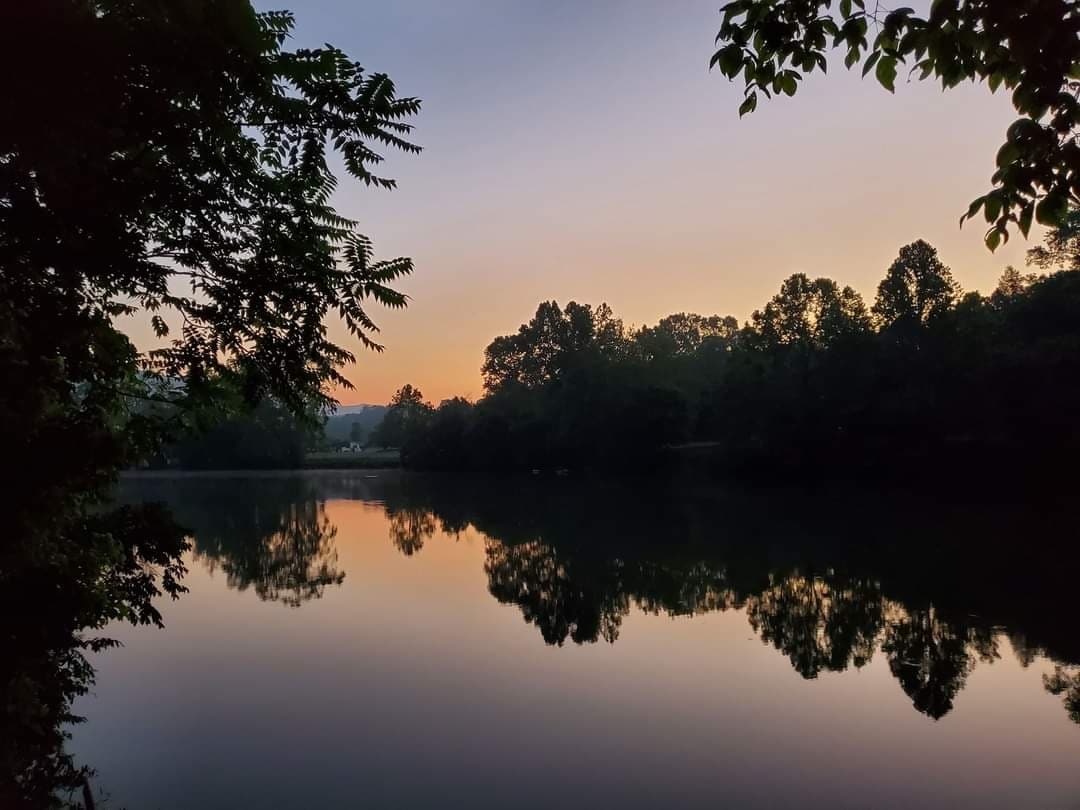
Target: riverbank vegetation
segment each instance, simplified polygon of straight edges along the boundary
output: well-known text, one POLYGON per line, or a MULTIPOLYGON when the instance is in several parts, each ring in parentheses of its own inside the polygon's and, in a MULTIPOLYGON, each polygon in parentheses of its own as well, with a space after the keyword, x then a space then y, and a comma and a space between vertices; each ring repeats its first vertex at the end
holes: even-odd
POLYGON ((731 316, 676 313, 644 328, 628 328, 607 305, 545 302, 516 333, 495 338, 486 348, 483 369, 485 396, 475 403, 457 397, 432 407, 409 385, 392 402, 386 420, 395 419, 405 465, 431 469, 573 468, 651 464, 672 448, 695 442, 720 468, 776 474, 890 475, 929 467, 992 470, 1062 470, 1080 447, 1073 413, 1080 404, 1080 217, 1075 215, 1029 256, 1034 270, 1065 269, 1038 275, 1008 268, 990 295, 963 291, 931 245, 921 241, 903 246, 868 304, 856 291, 833 280, 796 274, 785 280, 777 294, 741 325, 731 316))
POLYGON ((364 469, 398 466, 399 460, 398 443, 388 433, 386 441, 379 443, 375 431, 382 428, 385 407, 367 406, 361 410, 340 415, 308 413, 298 417, 281 403, 271 398, 266 398, 253 407, 238 407, 210 420, 199 429, 188 432, 142 464, 143 468, 193 470, 263 470, 313 468, 326 469, 364 469))

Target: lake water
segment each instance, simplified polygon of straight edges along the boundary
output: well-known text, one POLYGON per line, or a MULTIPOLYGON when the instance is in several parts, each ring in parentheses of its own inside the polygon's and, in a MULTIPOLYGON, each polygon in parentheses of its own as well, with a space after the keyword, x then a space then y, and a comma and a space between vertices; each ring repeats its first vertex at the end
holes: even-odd
POLYGON ((88 719, 73 731, 72 748, 115 808, 514 807, 1080 808, 1080 641, 1076 634, 1075 533, 1068 503, 1012 508, 1002 502, 941 505, 932 498, 837 491, 733 490, 701 483, 599 482, 566 478, 482 479, 362 473, 142 476, 123 481, 124 500, 166 500, 194 535, 187 596, 163 606, 166 629, 114 627, 123 647, 95 656, 98 684, 75 708, 88 719))

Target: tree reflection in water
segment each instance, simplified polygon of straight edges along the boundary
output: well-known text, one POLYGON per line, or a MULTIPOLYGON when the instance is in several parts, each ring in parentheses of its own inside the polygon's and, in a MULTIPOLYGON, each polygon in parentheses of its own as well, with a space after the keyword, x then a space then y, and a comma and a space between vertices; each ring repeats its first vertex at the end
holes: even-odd
POLYGON ((428 510, 415 508, 405 508, 387 512, 390 536, 396 548, 406 556, 411 556, 420 551, 423 547, 426 540, 434 535, 438 524, 434 514, 428 510))
POLYGON ((1053 674, 1044 676, 1044 688, 1053 695, 1064 695, 1063 702, 1068 715, 1073 722, 1080 724, 1080 668, 1057 665, 1053 674))
POLYGON ((875 650, 885 619, 885 602, 878 581, 856 579, 841 583, 835 578, 808 577, 795 573, 775 580, 762 593, 746 597, 745 606, 750 625, 762 639, 787 655, 793 667, 805 678, 815 678, 822 671, 842 671, 850 665, 860 668, 869 662, 875 650))
POLYGON ((640 505, 658 502, 617 492, 566 493, 538 497, 533 489, 460 492, 420 486, 390 495, 386 506, 394 544, 408 556, 419 551, 438 525, 472 526, 485 537, 485 569, 490 593, 503 604, 515 604, 547 644, 615 642, 630 610, 677 616, 741 609, 760 640, 785 655, 804 679, 864 666, 879 654, 916 710, 936 721, 950 712, 974 667, 998 660, 1003 626, 1022 665, 1027 666, 1043 655, 1060 663, 1053 675, 1045 677, 1045 689, 1063 698, 1071 719, 1080 719, 1080 648, 1062 641, 1063 606, 1053 604, 1054 586, 1038 579, 1060 575, 1034 561, 1024 571, 995 561, 1016 526, 994 514, 967 529, 972 540, 983 544, 985 553, 974 554, 970 545, 953 540, 953 556, 938 554, 932 567, 920 562, 920 552, 951 532, 949 521, 936 514, 915 513, 871 544, 858 534, 855 545, 829 535, 835 524, 820 525, 799 501, 790 504, 801 520, 786 522, 783 509, 763 510, 756 499, 724 503, 726 519, 716 520, 708 504, 670 500, 651 510, 640 505), (1032 643, 1009 621, 1012 612, 1049 643, 1032 643), (904 545, 890 541, 892 536, 909 537, 912 519, 922 528, 924 538, 904 545), (815 564, 831 559, 845 561, 845 572, 815 564), (725 538, 705 540, 710 529, 725 538))
POLYGON ((229 587, 242 591, 252 588, 260 599, 297 607, 324 594, 327 587, 341 585, 346 574, 339 569, 336 542, 337 528, 325 513, 325 500, 311 482, 299 476, 266 476, 239 486, 228 478, 204 477, 172 479, 165 488, 163 479, 147 479, 129 487, 127 495, 168 502, 178 522, 191 532, 195 558, 211 571, 222 570, 229 587))
MULTIPOLYGON (((345 498, 384 505, 391 542, 406 556, 418 555, 437 531, 453 536, 471 527, 483 536, 488 590, 499 602, 515 605, 548 644, 616 642, 631 610, 677 617, 740 609, 761 641, 785 656, 804 679, 864 666, 880 655, 916 710, 935 720, 950 713, 974 668, 998 659, 1005 634, 1022 667, 1047 658, 1056 666, 1043 680, 1044 689, 1060 698, 1069 717, 1080 724, 1080 636, 1072 627, 1076 550, 1069 514, 1051 504, 1025 509, 959 507, 950 514, 903 497, 901 504, 856 494, 725 493, 711 487, 638 488, 609 484, 429 480, 418 476, 372 482, 345 474, 333 478, 296 476, 148 478, 126 484, 124 501, 168 503, 193 538, 196 560, 224 573, 228 586, 297 608, 345 579, 338 565, 335 528, 323 504, 345 498)), ((63 724, 71 721, 71 700, 88 689, 93 674, 81 651, 107 642, 82 641, 76 634, 78 611, 43 592, 40 605, 19 603, 4 613, 9 643, 0 662, 0 681, 8 708, 0 724, 0 805, 6 795, 46 794, 81 785, 86 773, 64 752, 63 724), (38 719, 20 716, 24 706, 42 707, 38 719)))
POLYGON ((592 642, 600 638, 612 643, 617 639, 622 619, 630 610, 630 601, 620 582, 620 561, 613 560, 604 565, 592 566, 570 559, 561 559, 555 550, 538 541, 512 545, 490 540, 485 545, 486 560, 485 565, 491 594, 502 603, 517 604, 527 622, 536 625, 546 643, 562 645, 568 637, 576 643, 592 642))
MULTIPOLYGON (((26 596, 15 601, 15 594, 4 594, 4 610, 0 610, 0 632, 6 644, 0 661, 0 806, 86 806, 92 799, 76 800, 88 787, 92 769, 77 765, 66 750, 67 727, 80 720, 70 711, 74 700, 88 691, 95 675, 84 653, 111 647, 115 642, 95 636, 100 627, 84 628, 80 621, 88 603, 100 598, 98 582, 73 583, 58 599, 55 588, 26 586, 26 596)), ((176 521, 192 536, 194 557, 212 570, 223 570, 228 586, 239 590, 253 589, 260 599, 298 607, 344 581, 344 573, 337 567, 336 528, 325 513, 324 502, 310 481, 298 477, 266 475, 255 481, 224 476, 147 478, 126 482, 121 500, 142 505, 117 514, 134 516, 155 513, 155 503, 168 503, 176 521)), ((133 617, 133 621, 149 622, 151 617, 133 617)))
POLYGON ((338 529, 328 520, 322 502, 289 503, 269 515, 255 509, 250 517, 258 535, 228 534, 195 534, 195 559, 203 561, 211 572, 220 567, 226 576, 228 585, 242 591, 251 586, 261 600, 279 601, 294 608, 322 596, 327 586, 340 585, 346 575, 337 569, 337 553, 334 541, 338 529))
POLYGON ((935 719, 941 718, 952 709, 955 697, 963 687, 977 660, 989 663, 998 658, 996 637, 990 628, 966 627, 943 620, 932 606, 926 610, 910 612, 899 611, 896 619, 887 624, 881 648, 888 658, 890 669, 917 710, 935 719))

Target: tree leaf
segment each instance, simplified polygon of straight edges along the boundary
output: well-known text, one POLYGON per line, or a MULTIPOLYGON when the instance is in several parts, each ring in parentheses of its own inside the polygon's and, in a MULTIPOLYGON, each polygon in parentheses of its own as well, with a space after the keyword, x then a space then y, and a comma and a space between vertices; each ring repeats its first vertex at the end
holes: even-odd
POLYGON ((967 211, 961 218, 960 221, 961 227, 965 220, 973 218, 986 203, 986 196, 984 195, 971 202, 967 211))
POLYGON ((1021 153, 1019 147, 1014 143, 1010 141, 1006 141, 1006 143, 1000 148, 996 158, 996 164, 999 168, 1003 168, 1009 165, 1019 158, 1021 153))
POLYGON ((863 66, 862 75, 864 77, 872 70, 883 54, 879 51, 874 51, 867 59, 863 66))
POLYGON ((875 73, 876 77, 881 84, 890 92, 895 92, 895 80, 897 73, 897 61, 895 57, 889 56, 885 56, 878 62, 875 73))
POLYGON ((1026 239, 1028 237, 1034 213, 1034 203, 1030 202, 1022 208, 1019 218, 1019 228, 1026 239))
POLYGON ((1068 200, 1066 195, 1055 190, 1042 199, 1035 207, 1035 217, 1039 223, 1051 227, 1060 225, 1064 220, 1068 212, 1068 200))

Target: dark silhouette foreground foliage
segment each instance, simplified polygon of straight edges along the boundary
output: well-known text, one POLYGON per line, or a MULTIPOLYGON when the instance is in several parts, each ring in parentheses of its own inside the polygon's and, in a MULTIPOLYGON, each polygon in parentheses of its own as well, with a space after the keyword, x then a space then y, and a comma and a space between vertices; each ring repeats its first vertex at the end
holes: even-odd
POLYGON ((1027 236, 1033 221, 1055 227, 1064 224, 1071 206, 1080 205, 1080 80, 1080 3, 1075 0, 933 0, 925 17, 909 7, 886 8, 878 2, 868 8, 864 0, 733 0, 721 7, 722 21, 710 65, 732 80, 742 75, 746 93, 739 110, 740 116, 755 110, 760 94, 794 96, 802 79, 816 71, 827 72, 829 50, 845 50, 845 68, 861 63, 863 77, 872 72, 880 84, 893 93, 898 76, 937 79, 946 90, 968 81, 985 84, 992 93, 1005 87, 1020 117, 1008 128, 1005 142, 997 153, 992 191, 974 200, 960 222, 982 213, 990 227, 984 239, 991 251, 1008 238, 1012 226, 1027 236))
POLYGON ((63 751, 60 724, 93 675, 82 652, 99 644, 90 637, 112 619, 159 623, 153 597, 178 594, 186 539, 165 510, 143 505, 112 512, 106 502, 118 469, 144 462, 186 431, 218 422, 223 412, 253 407, 269 399, 302 420, 330 407, 329 387, 349 385, 339 370, 353 355, 327 337, 325 317, 334 313, 361 344, 379 350, 369 305, 403 307, 407 299, 389 285, 412 269, 409 259, 375 260, 370 241, 329 204, 336 182, 330 167, 335 154, 351 177, 378 188, 394 186, 379 170, 383 149, 418 152, 408 138, 419 100, 398 97, 388 76, 368 72, 334 47, 289 50, 290 13, 256 13, 247 0, 42 0, 8 5, 0 66, 10 78, 0 139, 0 442, 3 447, 5 539, 0 550, 0 607, 7 651, 0 669, 0 805, 45 807, 62 801, 63 789, 80 789, 84 775, 63 751), (118 329, 118 318, 146 317, 162 344, 142 355, 118 329), (56 668, 65 676, 44 683, 36 675, 56 668))

